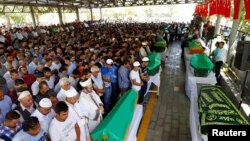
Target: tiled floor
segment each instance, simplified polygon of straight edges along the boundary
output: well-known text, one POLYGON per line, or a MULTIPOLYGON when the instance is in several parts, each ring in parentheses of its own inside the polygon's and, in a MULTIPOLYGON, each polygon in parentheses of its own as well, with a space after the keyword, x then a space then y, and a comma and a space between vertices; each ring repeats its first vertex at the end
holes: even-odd
POLYGON ((165 67, 162 73, 161 80, 160 95, 154 107, 150 122, 149 128, 147 132, 146 141, 190 141, 191 139, 189 124, 189 101, 185 93, 185 70, 184 65, 181 60, 181 50, 179 42, 176 42, 169 46, 170 51, 165 67))

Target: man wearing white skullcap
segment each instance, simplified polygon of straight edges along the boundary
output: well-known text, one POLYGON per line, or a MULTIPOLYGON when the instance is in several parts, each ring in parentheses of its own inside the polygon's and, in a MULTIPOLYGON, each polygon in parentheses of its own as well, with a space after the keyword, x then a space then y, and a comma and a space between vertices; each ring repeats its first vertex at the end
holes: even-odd
MULTIPOLYGON (((83 88, 80 95, 79 100, 79 104, 83 107, 85 108, 87 117, 89 119, 88 124, 90 134, 96 127, 100 122, 102 119, 102 114, 104 111, 103 104, 100 99, 100 98, 93 89, 93 88, 92 84, 91 79, 85 79, 81 81, 80 84, 83 88)), ((83 113, 85 112, 81 112, 82 108, 78 108, 77 110, 79 113, 83 113)))
POLYGON ((72 118, 76 121, 80 128, 81 134, 81 141, 90 141, 90 135, 87 124, 88 121, 87 116, 87 111, 86 111, 84 106, 81 106, 79 102, 78 101, 78 93, 75 89, 71 89, 67 91, 66 96, 65 102, 68 106, 69 116, 74 117, 72 118))
POLYGON ((44 98, 40 100, 38 107, 32 114, 31 116, 33 116, 37 117, 40 123, 41 127, 41 129, 45 131, 47 134, 48 132, 48 131, 50 123, 55 116, 55 113, 53 109, 52 108, 52 103, 50 99, 48 98, 44 98))
POLYGON ((18 101, 20 102, 15 109, 15 110, 21 115, 20 120, 22 123, 26 118, 27 120, 34 111, 35 111, 36 107, 37 106, 33 103, 33 99, 31 94, 28 90, 24 90, 26 91, 21 92, 19 96, 18 97, 18 101))
POLYGON ((136 60, 133 64, 133 69, 131 71, 129 76, 132 83, 132 89, 136 90, 138 92, 140 91, 141 87, 143 84, 143 83, 140 77, 139 70, 140 63, 137 61, 136 60))

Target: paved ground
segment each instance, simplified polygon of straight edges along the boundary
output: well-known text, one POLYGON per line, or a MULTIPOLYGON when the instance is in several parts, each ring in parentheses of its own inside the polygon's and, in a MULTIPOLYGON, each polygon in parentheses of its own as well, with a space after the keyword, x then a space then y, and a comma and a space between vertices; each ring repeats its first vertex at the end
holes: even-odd
POLYGON ((160 91, 160 95, 154 106, 152 114, 150 121, 149 129, 147 131, 146 141, 190 141, 191 139, 190 131, 189 126, 189 101, 185 93, 185 69, 183 64, 180 58, 181 53, 180 44, 179 42, 173 44, 169 47, 170 51, 169 56, 166 62, 165 68, 163 69, 162 76, 160 91))

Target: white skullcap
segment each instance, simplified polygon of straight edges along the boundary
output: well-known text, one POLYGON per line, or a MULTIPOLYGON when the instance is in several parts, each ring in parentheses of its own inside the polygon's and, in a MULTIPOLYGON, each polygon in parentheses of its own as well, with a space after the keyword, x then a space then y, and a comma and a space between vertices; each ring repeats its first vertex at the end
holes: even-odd
POLYGON ((52 103, 50 99, 48 98, 44 98, 40 100, 39 105, 40 107, 45 108, 51 108, 52 107, 52 103))
POLYGON ((19 101, 26 97, 26 96, 31 95, 29 91, 27 90, 22 92, 21 92, 18 98, 18 102, 19 101))
POLYGON ((149 58, 148 57, 144 57, 143 56, 142 61, 147 62, 149 61, 149 58))
POLYGON ((113 62, 113 60, 112 59, 108 59, 107 58, 106 63, 111 65, 113 62))
POLYGON ((91 78, 88 79, 88 80, 81 82, 83 81, 80 81, 80 85, 83 87, 86 87, 92 84, 91 78))
POLYGON ((73 88, 72 88, 66 91, 66 97, 68 97, 68 98, 76 96, 78 94, 76 90, 73 88))
POLYGON ((140 66, 140 63, 137 61, 136 60, 133 64, 134 67, 136 67, 140 66))

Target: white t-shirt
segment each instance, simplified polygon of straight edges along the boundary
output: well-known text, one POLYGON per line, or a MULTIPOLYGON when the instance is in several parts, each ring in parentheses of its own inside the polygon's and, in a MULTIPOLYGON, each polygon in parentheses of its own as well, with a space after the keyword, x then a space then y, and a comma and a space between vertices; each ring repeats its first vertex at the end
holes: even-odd
POLYGON ((40 82, 36 81, 31 85, 32 95, 34 96, 38 94, 39 90, 39 83, 40 82))
POLYGON ((77 138, 77 136, 75 128, 76 121, 72 118, 73 117, 69 115, 67 119, 63 122, 58 121, 56 118, 53 119, 50 125, 49 129, 49 133, 51 140, 52 141, 75 141, 77 138))
POLYGON ((50 123, 55 116, 55 113, 52 109, 51 112, 46 115, 44 115, 37 110, 39 109, 36 109, 32 114, 31 116, 33 116, 37 117, 40 123, 41 127, 41 129, 48 133, 48 131, 50 123))
POLYGON ((132 83, 132 89, 136 89, 134 90, 139 91, 141 88, 141 86, 135 85, 133 84, 132 80, 135 79, 137 83, 141 83, 141 79, 139 73, 139 71, 137 71, 131 70, 130 75, 130 79, 132 83))

